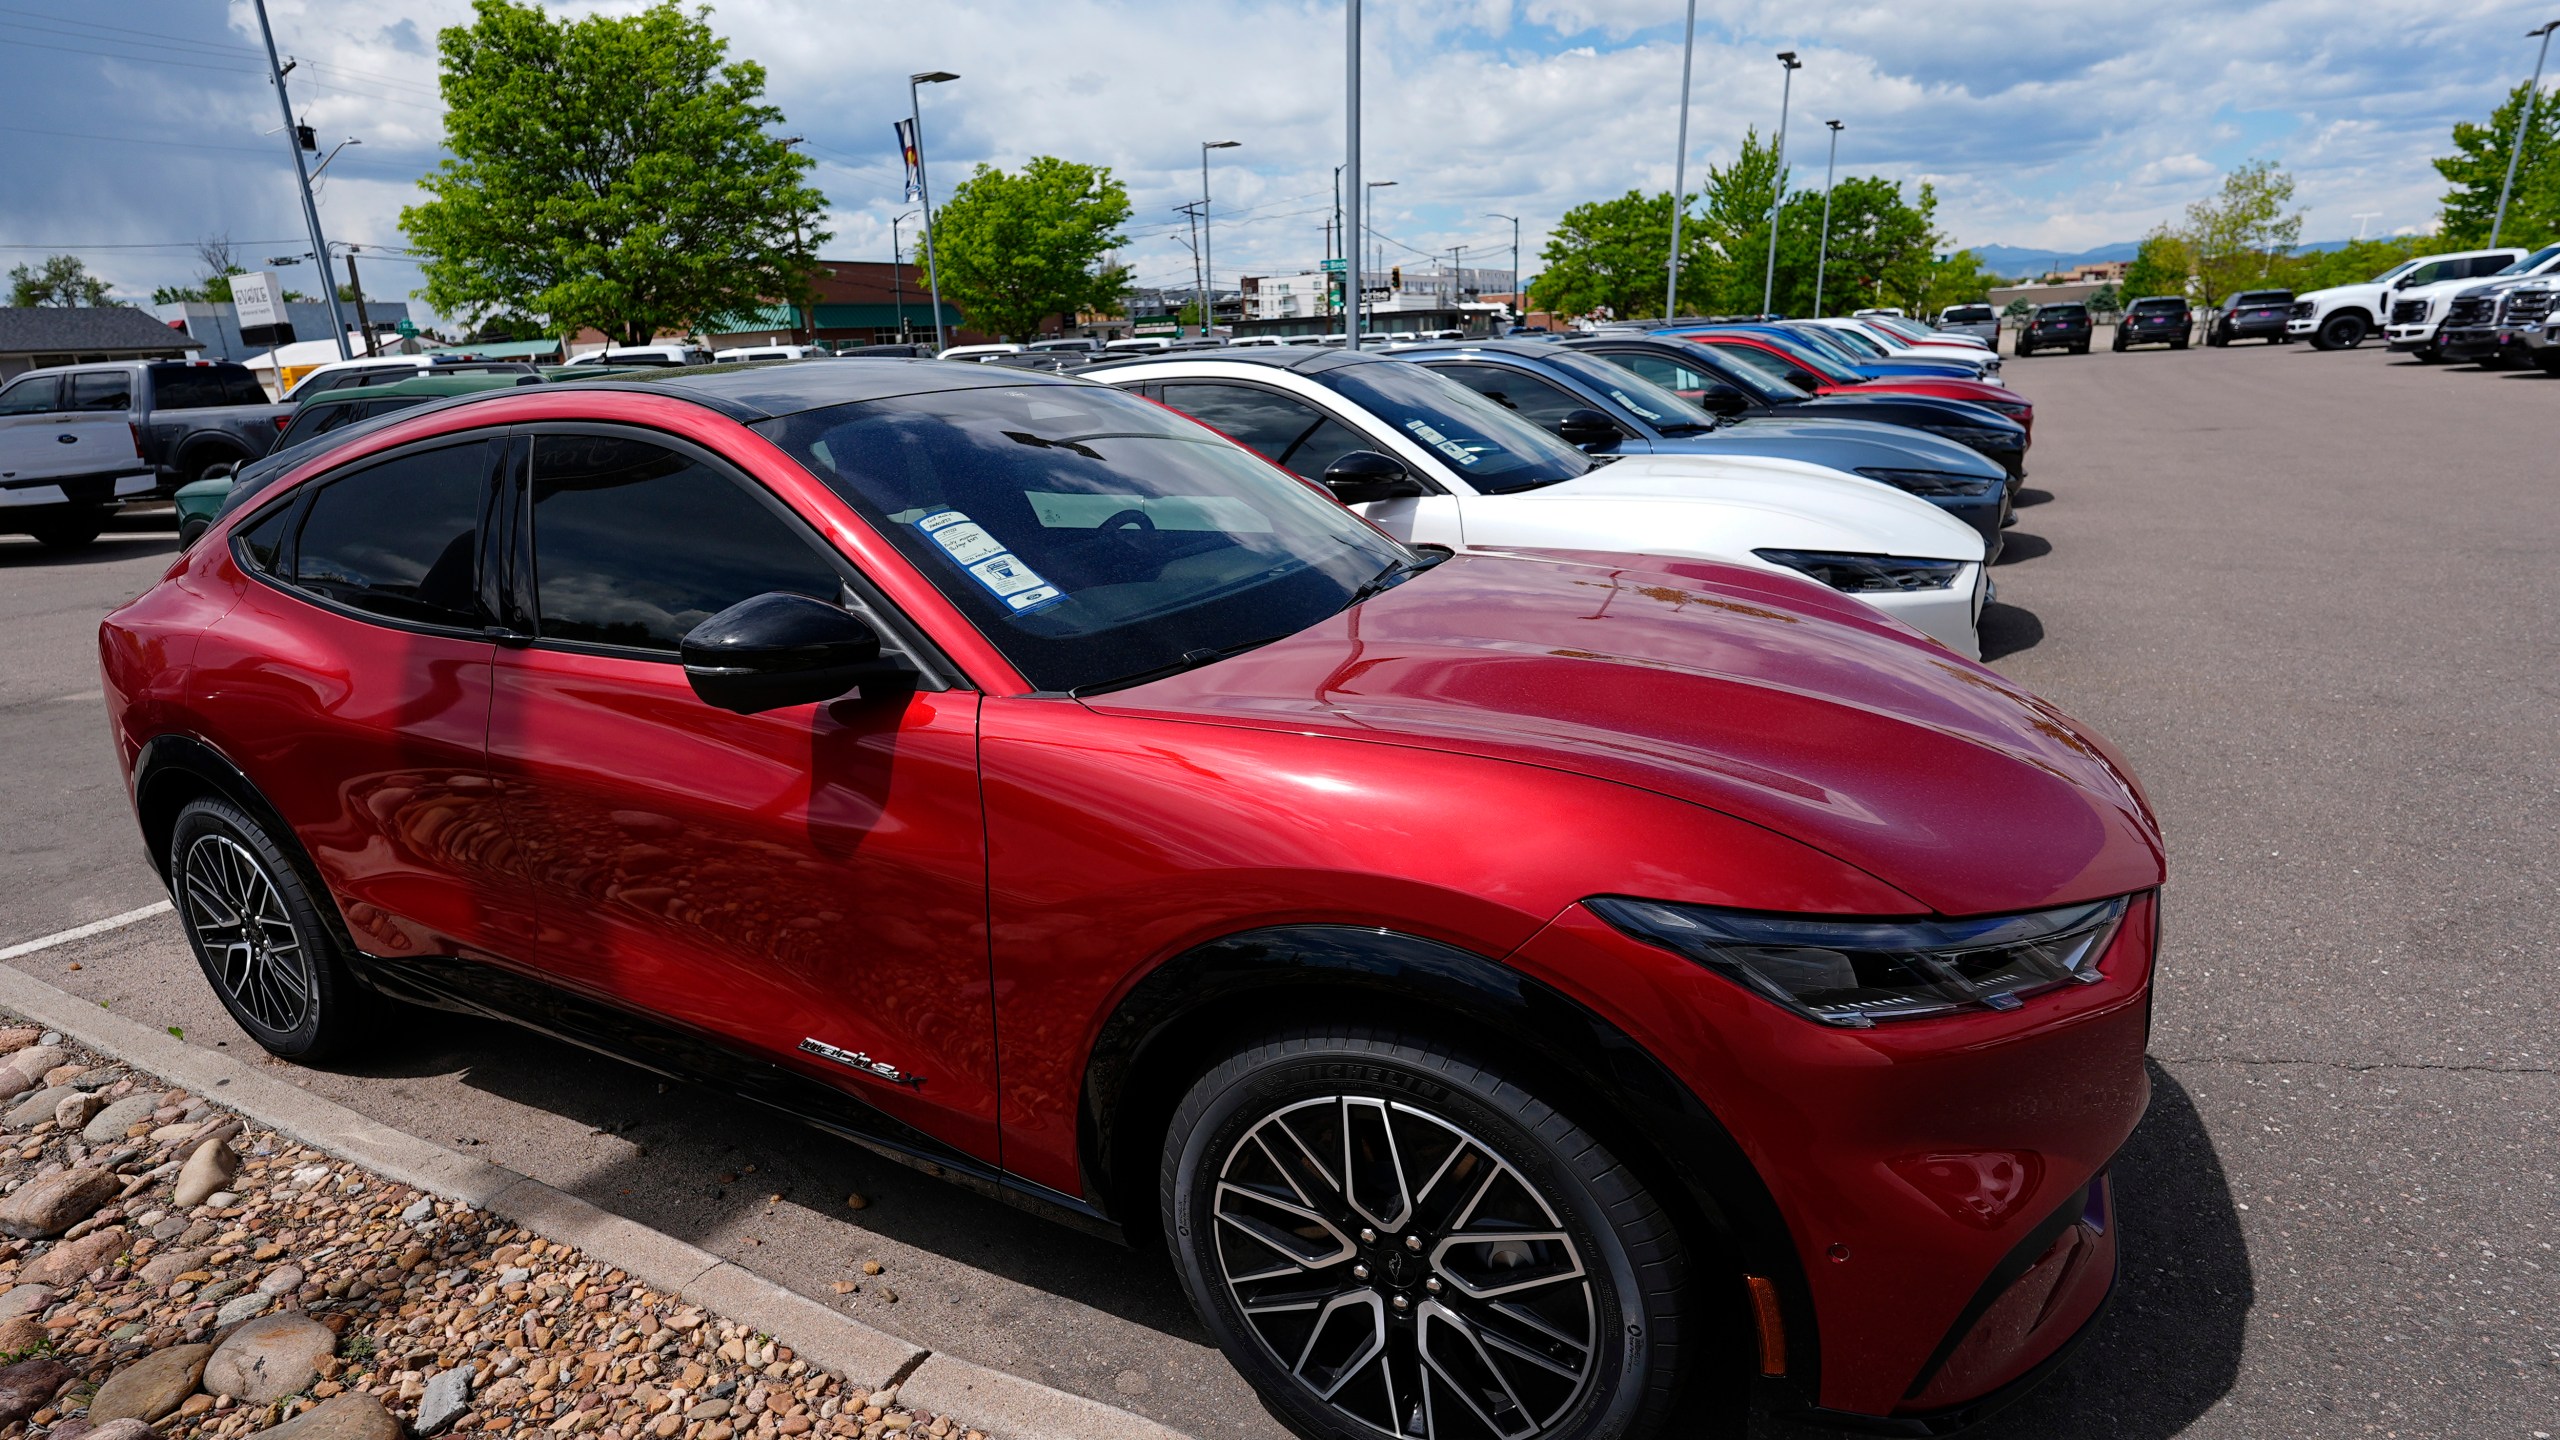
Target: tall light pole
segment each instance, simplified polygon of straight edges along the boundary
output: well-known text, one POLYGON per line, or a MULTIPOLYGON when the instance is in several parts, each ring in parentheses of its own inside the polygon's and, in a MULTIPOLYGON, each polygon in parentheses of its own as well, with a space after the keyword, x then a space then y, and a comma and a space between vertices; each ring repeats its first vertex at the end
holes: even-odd
POLYGON ((1826 166, 1823 216, 1817 270, 1817 281, 1814 299, 1814 317, 1819 318, 1823 313, 1822 298, 1827 267, 1827 245, 1839 134, 1844 127, 1839 119, 1824 121, 1831 133, 1829 157, 1826 166))
POLYGON ((1237 148, 1241 142, 1222 141, 1218 142, 1201 142, 1201 168, 1203 187, 1201 206, 1202 261, 1207 284, 1202 313, 1204 321, 1204 335, 1214 332, 1214 281, 1213 248, 1210 238, 1210 201, 1208 155, 1214 149, 1237 148))
POLYGON ((295 120, 284 80, 285 67, 280 61, 263 0, 253 0, 270 63, 271 79, 277 90, 289 150, 293 158, 312 251, 320 272, 322 293, 331 321, 333 340, 341 360, 353 358, 338 305, 333 272, 305 168, 300 127, 295 120))
POLYGON ((2518 123, 2489 241, 2491 249, 2497 247, 2517 167, 2523 139, 2538 98, 2540 76, 2547 58, 2551 35, 2555 29, 2560 29, 2560 21, 2549 22, 2528 33, 2526 38, 2540 37, 2542 43, 2539 51, 2533 79, 2528 89, 2518 123))
POLYGON ((1675 156, 1675 177, 1664 319, 1668 321, 1677 315, 1677 284, 1680 267, 1680 234, 1685 204, 1685 157, 1694 47, 1696 0, 1689 0, 1683 53, 1682 76, 1675 156))
POLYGON ((933 312, 936 352, 947 347, 938 280, 938 251, 933 239, 930 190, 926 174, 926 152, 920 117, 919 87, 926 83, 945 83, 961 77, 951 72, 933 71, 912 74, 910 78, 911 124, 917 152, 916 165, 922 216, 923 247, 926 251, 933 312))
MULTIPOLYGON (((1345 169, 1349 182, 1344 191, 1349 209, 1345 218, 1344 247, 1347 253, 1354 248, 1350 237, 1360 233, 1362 202, 1365 197, 1360 168, 1361 77, 1360 0, 1346 0, 1346 88, 1345 169)), ((1356 255, 1347 262, 1350 273, 1346 287, 1346 349, 1360 349, 1362 325, 1361 261, 1356 255)))
MULTIPOLYGON (((1360 262, 1363 266, 1368 263, 1371 253, 1375 251, 1379 268, 1384 269, 1383 247, 1378 242, 1373 220, 1374 206, 1368 207, 1367 214, 1370 219, 1369 228, 1363 233, 1362 257, 1360 262)), ((1395 186, 1398 181, 1365 181, 1363 191, 1395 186)))
POLYGON ((1519 217, 1493 212, 1484 212, 1486 218, 1496 218, 1508 220, 1512 226, 1511 263, 1508 284, 1512 294, 1515 319, 1526 317, 1525 298, 1519 292, 1519 217))
POLYGON ((1762 315, 1773 313, 1775 252, 1778 236, 1778 221, 1784 197, 1787 123, 1793 71, 1802 68, 1795 51, 1777 53, 1783 70, 1781 122, 1777 138, 1773 184, 1773 199, 1770 213, 1762 315))
POLYGON ((1462 244, 1451 246, 1450 302, 1453 312, 1459 308, 1462 287, 1461 272, 1463 250, 1468 247, 1462 244))
POLYGON ((902 343, 909 334, 903 308, 903 266, 900 242, 900 228, 905 219, 914 218, 921 212, 911 211, 893 217, 893 296, 896 308, 897 331, 902 343))

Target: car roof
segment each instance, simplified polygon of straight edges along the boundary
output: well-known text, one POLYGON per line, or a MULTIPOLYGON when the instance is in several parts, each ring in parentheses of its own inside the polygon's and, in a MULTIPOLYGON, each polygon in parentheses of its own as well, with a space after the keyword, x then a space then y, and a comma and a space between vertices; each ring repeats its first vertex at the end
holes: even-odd
MULTIPOLYGON (((1345 365, 1375 362, 1386 363, 1389 357, 1371 352, 1306 346, 1215 347, 1202 350, 1128 353, 1084 368, 1079 375, 1107 370, 1115 372, 1145 364, 1165 365, 1203 362, 1209 360, 1311 374, 1327 371, 1345 365)), ((1410 354, 1420 346, 1400 347, 1399 354, 1410 354)))
POLYGON ((564 378, 559 384, 581 388, 679 395, 745 424, 834 405, 931 392, 1069 382, 1041 370, 914 358, 871 356, 677 367, 592 380, 564 378))
POLYGON ((353 403, 387 397, 413 397, 438 398, 475 393, 485 390, 514 388, 526 382, 529 372, 465 372, 461 373, 427 374, 404 380, 375 385, 349 387, 321 392, 299 402, 305 408, 353 403))

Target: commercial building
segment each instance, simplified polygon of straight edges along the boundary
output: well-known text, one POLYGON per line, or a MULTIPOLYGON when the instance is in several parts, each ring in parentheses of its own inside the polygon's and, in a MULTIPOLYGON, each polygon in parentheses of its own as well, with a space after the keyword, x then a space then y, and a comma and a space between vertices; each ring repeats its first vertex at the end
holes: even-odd
POLYGON ((148 314, 128 306, 85 306, 77 307, 0 307, 0 381, 40 367, 111 360, 186 358, 202 347, 199 342, 148 314))
MULTIPOLYGON (((234 304, 227 302, 176 302, 152 306, 151 313, 201 344, 205 358, 246 362, 274 348, 268 344, 243 341, 234 304)), ((400 348, 399 327, 412 321, 407 302, 366 297, 362 314, 374 333, 373 353, 415 353, 400 348)), ((283 305, 295 342, 327 341, 333 333, 329 308, 324 302, 296 300, 283 305)), ((349 324, 350 345, 356 355, 366 353, 353 301, 340 304, 341 318, 349 324)))

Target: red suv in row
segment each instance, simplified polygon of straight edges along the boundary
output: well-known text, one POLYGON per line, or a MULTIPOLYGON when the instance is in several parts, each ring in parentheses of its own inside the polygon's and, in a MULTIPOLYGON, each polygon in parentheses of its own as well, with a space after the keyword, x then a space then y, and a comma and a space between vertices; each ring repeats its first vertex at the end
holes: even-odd
POLYGON ((242 1025, 276 1055, 310 1061, 366 1043, 395 1005, 501 1016, 658 1071, 713 1083, 1090 1230, 1164 1244, 1206 1324, 1278 1412, 1309 1436, 1562 1437, 1687 1434, 1737 1416, 1756 1375, 1828 1413, 1927 1433, 1973 1416, 2052 1362, 2103 1302, 2115 1267, 2106 1165, 2140 1114, 2161 843, 2140 791, 2103 741, 1995 675, 1815 584, 1690 562, 1416 551, 1193 421, 1102 386, 1010 370, 873 359, 518 388, 382 417, 252 466, 209 533, 101 629, 105 690, 140 826, 207 976, 242 1025))

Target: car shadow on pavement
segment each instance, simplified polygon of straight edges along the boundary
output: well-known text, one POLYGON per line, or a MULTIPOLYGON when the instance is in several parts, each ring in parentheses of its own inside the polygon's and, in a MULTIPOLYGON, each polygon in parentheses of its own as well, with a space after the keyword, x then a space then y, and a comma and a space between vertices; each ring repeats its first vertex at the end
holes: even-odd
MULTIPOLYGON (((2154 1092, 2146 1116, 2111 1164, 2120 1246, 2119 1274, 2110 1305, 2068 1361, 2017 1403, 1966 1434, 1968 1440, 2056 1440, 2060 1437, 2106 1437, 2110 1440, 2166 1440, 2181 1435, 2235 1386, 2255 1285, 2227 1176, 2193 1102, 2180 1083, 2155 1061, 2146 1061, 2154 1092)), ((1838 1435, 1775 1416, 1754 1433, 1803 1440, 1838 1435)))
POLYGON ((2005 535, 1999 558, 1994 565, 2005 566, 2050 555, 2054 547, 2051 542, 2042 536, 2022 531, 2010 531, 2005 535))
POLYGON ((154 554, 176 555, 178 548, 175 534, 166 528, 153 532, 132 533, 113 528, 92 543, 72 550, 49 549, 23 537, 0 536, 0 566, 23 568, 87 566, 116 563, 154 554))
POLYGON ((2050 502, 2055 498, 2052 492, 2028 486, 2022 486, 2013 497, 2013 507, 2021 509, 2050 502))
POLYGON ((2033 612, 2014 605, 1993 601, 1985 604, 1977 625, 1982 661, 1991 662, 2030 649, 2041 642, 2045 634, 2043 623, 2033 612))

